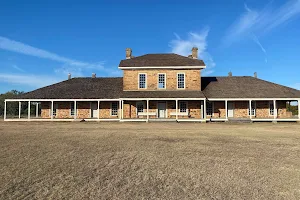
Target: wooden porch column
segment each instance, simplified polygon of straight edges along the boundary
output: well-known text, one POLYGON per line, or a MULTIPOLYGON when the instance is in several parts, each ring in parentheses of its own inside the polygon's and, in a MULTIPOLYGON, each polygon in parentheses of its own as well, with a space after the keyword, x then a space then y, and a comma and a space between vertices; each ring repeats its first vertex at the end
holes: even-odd
POLYGON ((249 100, 249 112, 250 116, 249 114, 251 120, 252 118, 252 102, 253 101, 249 100))
POLYGON ((298 101, 298 117, 300 120, 300 98, 298 101))
POLYGON ((226 119, 228 119, 228 100, 225 100, 225 107, 226 115, 226 119))
POLYGON ((204 101, 204 118, 206 121, 207 116, 206 105, 206 98, 204 101))
POLYGON ((28 119, 30 119, 30 103, 32 102, 28 101, 28 119))
POLYGON ((123 112, 124 106, 124 100, 122 100, 122 106, 121 115, 121 119, 124 119, 124 110, 123 112))
POLYGON ((77 101, 74 101, 74 120, 78 119, 77 118, 77 101))
POLYGON ((98 117, 96 118, 100 119, 100 101, 98 101, 97 105, 98 105, 97 109, 98 113, 97 112, 98 117))
POLYGON ((19 101, 19 120, 21 117, 21 101, 19 101))
POLYGON ((38 111, 39 105, 38 107, 38 102, 36 102, 36 118, 38 118, 38 111))
POLYGON ((204 117, 203 103, 202 99, 200 102, 201 115, 201 119, 205 118, 204 117))
POLYGON ((175 100, 176 104, 176 122, 178 119, 178 100, 177 99, 175 100))
POLYGON ((274 107, 273 105, 274 109, 274 119, 278 118, 277 117, 277 109, 276 100, 273 100, 273 103, 274 107))
POLYGON ((53 119, 53 104, 54 104, 52 100, 51 103, 51 108, 50 112, 51 116, 51 119, 53 119))
POLYGON ((122 106, 122 102, 123 101, 119 100, 119 108, 118 113, 120 121, 122 116, 121 115, 122 110, 121 112, 122 106))
POLYGON ((149 120, 149 100, 147 100, 147 123, 149 120))
POLYGON ((4 110, 4 120, 6 120, 6 113, 7 109, 6 108, 7 103, 5 99, 4 110))

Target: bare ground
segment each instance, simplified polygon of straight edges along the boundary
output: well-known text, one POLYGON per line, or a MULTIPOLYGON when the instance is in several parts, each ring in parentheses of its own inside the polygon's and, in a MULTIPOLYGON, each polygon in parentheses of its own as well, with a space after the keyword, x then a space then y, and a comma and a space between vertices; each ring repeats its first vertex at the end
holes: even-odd
POLYGON ((229 124, 167 123, 83 123, 76 122, 64 123, 46 123, 6 122, 0 121, 0 199, 152 199, 300 199, 300 125, 287 123, 279 124, 264 123, 260 124, 229 124))

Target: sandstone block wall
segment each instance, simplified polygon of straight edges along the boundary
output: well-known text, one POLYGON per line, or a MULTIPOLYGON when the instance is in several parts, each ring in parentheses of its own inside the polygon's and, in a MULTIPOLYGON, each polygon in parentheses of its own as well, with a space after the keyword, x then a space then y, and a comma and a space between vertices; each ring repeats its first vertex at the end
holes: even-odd
POLYGON ((166 90, 177 90, 177 73, 185 73, 185 90, 201 90, 201 78, 200 71, 199 69, 197 70, 123 70, 124 75, 123 76, 123 89, 126 90, 165 90, 163 89, 158 89, 158 74, 161 73, 165 73, 166 75, 166 90), (147 88, 145 89, 138 89, 139 72, 140 73, 146 73, 147 75, 147 88))

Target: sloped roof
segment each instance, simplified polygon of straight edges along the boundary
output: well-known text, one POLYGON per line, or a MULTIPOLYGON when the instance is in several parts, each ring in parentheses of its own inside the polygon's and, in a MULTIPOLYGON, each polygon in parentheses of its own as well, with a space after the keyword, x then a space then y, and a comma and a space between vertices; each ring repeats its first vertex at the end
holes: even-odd
POLYGON ((118 67, 154 67, 173 66, 205 66, 204 62, 202 60, 194 59, 183 56, 176 54, 147 54, 140 56, 129 59, 123 60, 122 59, 118 67))
POLYGON ((204 93, 203 95, 202 91, 185 91, 181 90, 169 91, 165 90, 163 91, 124 91, 122 94, 121 98, 205 98, 204 93))
POLYGON ((202 77, 202 83, 201 87, 204 94, 207 98, 300 98, 300 91, 295 89, 280 85, 256 78, 248 76, 234 76, 230 77, 202 77))
POLYGON ((69 80, 64 81, 48 86, 24 94, 17 97, 20 99, 118 99, 122 93, 123 87, 123 77, 118 77, 116 78, 73 78, 69 80))

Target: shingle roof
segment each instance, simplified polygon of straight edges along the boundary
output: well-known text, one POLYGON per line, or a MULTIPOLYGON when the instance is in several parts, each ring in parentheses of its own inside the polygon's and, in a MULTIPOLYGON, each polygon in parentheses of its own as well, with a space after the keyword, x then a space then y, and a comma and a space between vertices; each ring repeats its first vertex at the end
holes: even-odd
POLYGON ((169 90, 161 91, 123 91, 123 77, 113 78, 75 78, 57 83, 52 85, 35 90, 16 97, 19 99, 108 99, 131 98, 209 98, 300 98, 300 91, 298 90, 287 87, 252 77, 244 76, 246 77, 238 77, 234 76, 232 77, 202 77, 201 86, 203 91, 186 91, 182 90, 168 91, 169 90))
POLYGON ((207 98, 300 98, 300 91, 295 89, 273 83, 256 78, 248 76, 244 76, 240 77, 236 76, 230 77, 202 77, 202 83, 201 87, 204 94, 207 98))
POLYGON ((119 98, 122 92, 123 88, 123 77, 118 77, 116 78, 73 78, 69 80, 64 81, 48 86, 26 93, 18 97, 20 99, 115 99, 119 98))
POLYGON ((168 91, 164 90, 166 91, 124 91, 122 94, 121 98, 205 98, 204 93, 203 95, 202 91, 177 91, 179 90, 173 91, 168 91))
POLYGON ((148 54, 144 55, 132 58, 131 59, 121 60, 119 67, 155 67, 160 66, 158 67, 169 66, 205 66, 204 62, 202 60, 194 59, 183 56, 176 54, 148 54))

